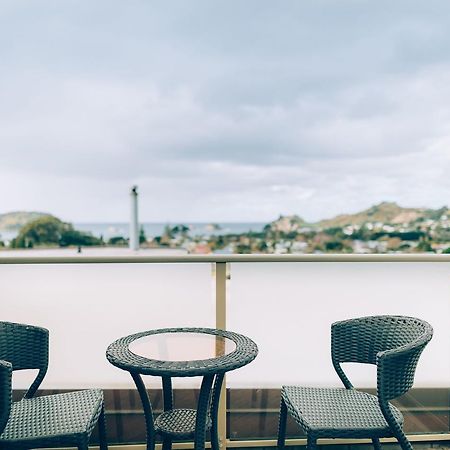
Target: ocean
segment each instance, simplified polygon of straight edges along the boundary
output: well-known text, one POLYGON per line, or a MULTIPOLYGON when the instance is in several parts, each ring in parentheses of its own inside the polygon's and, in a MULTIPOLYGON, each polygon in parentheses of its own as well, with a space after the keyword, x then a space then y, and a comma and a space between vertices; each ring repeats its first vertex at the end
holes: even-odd
MULTIPOLYGON (((209 236, 213 235, 241 233, 251 231, 258 232, 262 230, 266 223, 256 222, 251 223, 243 222, 230 222, 213 224, 209 223, 190 223, 186 222, 172 223, 153 223, 145 222, 140 224, 144 229, 147 238, 159 236, 163 233, 166 226, 172 227, 183 224, 189 227, 189 235, 194 236, 209 236)), ((102 236, 106 240, 115 236, 129 237, 129 223, 74 223, 74 227, 79 231, 89 232, 98 237, 102 236)))

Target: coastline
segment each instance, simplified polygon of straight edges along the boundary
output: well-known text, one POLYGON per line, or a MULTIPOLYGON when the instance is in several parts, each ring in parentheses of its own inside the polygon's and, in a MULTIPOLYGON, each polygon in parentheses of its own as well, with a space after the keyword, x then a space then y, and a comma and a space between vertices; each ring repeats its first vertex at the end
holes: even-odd
POLYGON ((103 247, 83 247, 80 253, 77 247, 56 248, 43 248, 21 249, 0 249, 0 258, 4 258, 22 256, 97 256, 132 256, 138 254, 142 256, 148 256, 171 255, 176 256, 189 254, 186 250, 182 249, 160 248, 142 248, 137 251, 133 251, 126 247, 103 247))

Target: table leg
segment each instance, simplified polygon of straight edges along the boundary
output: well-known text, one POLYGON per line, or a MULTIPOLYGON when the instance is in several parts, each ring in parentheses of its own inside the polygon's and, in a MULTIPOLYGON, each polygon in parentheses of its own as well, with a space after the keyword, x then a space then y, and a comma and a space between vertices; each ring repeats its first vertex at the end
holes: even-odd
POLYGON ((162 378, 163 396, 164 407, 164 411, 168 411, 173 409, 173 395, 171 377, 167 376, 163 376, 162 378))
POLYGON ((217 374, 214 384, 213 394, 211 408, 211 418, 212 422, 211 431, 211 446, 212 450, 219 450, 220 446, 218 435, 218 412, 221 390, 222 385, 224 377, 224 374, 217 374))
POLYGON ((209 407, 211 390, 214 379, 214 375, 208 375, 204 376, 201 387, 197 409, 196 420, 195 434, 194 441, 194 450, 204 450, 205 448, 206 430, 207 418, 209 407))
MULTIPOLYGON (((169 411, 173 409, 173 393, 172 386, 171 377, 167 376, 163 376, 162 379, 163 393, 164 411, 169 411)), ((172 450, 172 440, 169 436, 164 436, 162 444, 162 450, 172 450)))
POLYGON ((147 446, 147 450, 155 450, 155 432, 154 427, 153 414, 151 405, 146 388, 139 373, 134 372, 130 372, 131 375, 134 381, 140 396, 144 412, 146 426, 147 446))

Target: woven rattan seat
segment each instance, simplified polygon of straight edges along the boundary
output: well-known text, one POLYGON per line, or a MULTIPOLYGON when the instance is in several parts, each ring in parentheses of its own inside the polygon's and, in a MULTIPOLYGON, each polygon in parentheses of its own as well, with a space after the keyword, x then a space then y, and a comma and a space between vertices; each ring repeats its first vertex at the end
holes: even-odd
POLYGON ((322 388, 291 386, 283 386, 281 393, 281 403, 278 439, 278 449, 282 450, 285 445, 286 419, 288 412, 307 435, 307 450, 314 450, 318 438, 371 438, 376 450, 380 450, 380 437, 396 437, 403 450, 413 450, 403 431, 403 415, 389 401, 403 395, 412 387, 417 363, 424 348, 432 338, 433 330, 428 323, 416 318, 397 316, 372 316, 333 323, 331 330, 331 351, 333 365, 345 388, 322 388), (377 365, 377 395, 373 396, 355 389, 343 371, 340 363, 346 362, 373 364, 377 365))
MULTIPOLYGON (((192 438, 195 434, 196 416, 196 410, 192 409, 176 409, 164 412, 155 419, 155 429, 162 435, 166 435, 178 439, 192 438)), ((209 430, 211 426, 211 420, 208 416, 206 425, 206 429, 209 430)))
MULTIPOLYGON (((347 434, 353 437, 366 438, 391 436, 392 432, 380 409, 377 397, 354 389, 336 388, 322 388, 291 386, 282 386, 282 396, 289 412, 298 422, 302 422, 302 428, 308 432, 313 432, 320 438, 322 432, 326 437, 330 437, 330 430, 334 430, 336 436, 343 437, 347 434)), ((399 423, 403 423, 403 417, 399 410, 391 405, 393 414, 399 423)))
POLYGON ((48 365, 48 330, 38 327, 0 321, 0 449, 19 449, 77 447, 79 449, 88 449, 88 444, 93 428, 99 423, 100 450, 107 450, 105 431, 103 399, 102 390, 95 389, 36 397, 34 395, 46 373, 48 365), (22 400, 12 403, 11 379, 13 370, 22 370, 25 369, 38 369, 38 374, 22 400))
POLYGON ((81 439, 87 442, 93 429, 97 422, 103 400, 102 390, 86 390, 82 391, 25 399, 13 403, 9 420, 1 436, 3 446, 7 448, 23 448, 24 441, 33 441, 37 439, 47 446, 77 445, 81 439), (64 435, 62 441, 60 435, 64 435))

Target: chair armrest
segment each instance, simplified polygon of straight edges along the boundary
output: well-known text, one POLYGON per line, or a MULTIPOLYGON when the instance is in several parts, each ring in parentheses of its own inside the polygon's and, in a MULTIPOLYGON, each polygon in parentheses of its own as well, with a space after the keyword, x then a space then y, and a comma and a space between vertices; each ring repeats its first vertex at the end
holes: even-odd
POLYGON ((0 434, 2 433, 5 427, 10 415, 12 400, 12 365, 8 362, 0 359, 0 434))

